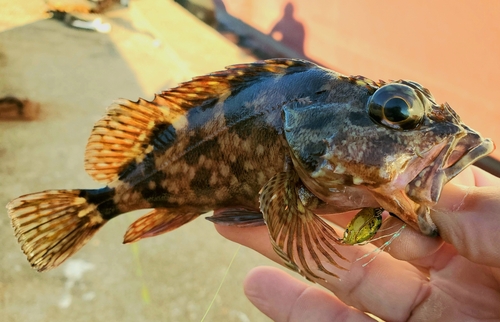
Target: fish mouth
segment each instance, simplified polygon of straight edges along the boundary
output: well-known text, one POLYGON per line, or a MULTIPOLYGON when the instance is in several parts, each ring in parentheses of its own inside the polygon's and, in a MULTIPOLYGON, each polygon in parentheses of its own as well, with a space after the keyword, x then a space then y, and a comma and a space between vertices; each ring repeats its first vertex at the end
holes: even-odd
POLYGON ((467 127, 464 135, 457 137, 446 144, 436 158, 426 167, 410 182, 406 188, 407 196, 415 202, 419 204, 435 204, 439 199, 443 186, 470 165, 493 151, 495 147, 491 139, 483 138, 476 132, 467 127))
POLYGON ((467 167, 492 152, 495 148, 494 144, 490 138, 483 139, 479 134, 470 131, 467 136, 460 140, 457 145, 453 150, 450 155, 443 170, 446 176, 446 179, 445 183, 452 179, 467 167), (477 145, 473 144, 477 142, 481 142, 477 145), (468 149, 466 148, 472 146, 473 147, 468 149))
POLYGON ((421 232, 426 235, 430 236, 434 236, 438 235, 438 230, 430 216, 430 210, 433 205, 437 203, 444 185, 477 160, 487 155, 493 151, 495 147, 491 139, 483 138, 476 132, 463 125, 465 131, 460 135, 456 136, 443 146, 441 150, 429 165, 423 168, 413 180, 409 182, 405 189, 407 197, 416 203, 414 210, 417 218, 411 218, 416 221, 421 232))

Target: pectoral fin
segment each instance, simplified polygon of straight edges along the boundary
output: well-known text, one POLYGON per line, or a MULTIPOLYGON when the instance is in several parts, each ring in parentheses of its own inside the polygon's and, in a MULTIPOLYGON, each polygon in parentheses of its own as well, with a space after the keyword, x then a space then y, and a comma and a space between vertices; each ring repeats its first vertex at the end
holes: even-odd
POLYGON ((277 254, 284 260, 287 267, 298 272, 308 278, 321 279, 311 268, 336 277, 338 276, 325 267, 323 263, 329 263, 340 269, 344 269, 334 259, 333 255, 346 260, 337 250, 334 246, 341 244, 341 240, 332 227, 306 207, 299 196, 299 191, 305 189, 295 171, 278 173, 262 188, 260 196, 260 208, 268 227, 273 247, 277 254))

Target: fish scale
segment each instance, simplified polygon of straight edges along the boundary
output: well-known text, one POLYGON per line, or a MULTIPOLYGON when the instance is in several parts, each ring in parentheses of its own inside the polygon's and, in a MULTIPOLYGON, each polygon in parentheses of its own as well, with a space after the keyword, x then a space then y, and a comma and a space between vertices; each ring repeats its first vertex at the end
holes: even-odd
POLYGON ((375 82, 362 76, 345 76, 307 61, 294 59, 274 59, 230 66, 224 70, 198 77, 156 95, 152 101, 141 99, 136 101, 118 100, 109 107, 105 116, 95 124, 85 151, 85 169, 92 178, 107 185, 100 189, 51 190, 25 195, 11 201, 7 207, 16 236, 31 265, 40 272, 56 267, 82 247, 102 226, 115 217, 136 209, 154 209, 130 225, 123 240, 128 243, 171 231, 193 220, 207 211, 217 210, 209 220, 218 224, 246 227, 266 224, 275 250, 287 266, 312 280, 321 279, 317 272, 335 276, 347 264, 340 248, 370 240, 380 226, 371 223, 373 209, 386 209, 411 227, 432 236, 438 233, 428 213, 438 199, 442 186, 470 164, 493 150, 493 143, 465 125, 448 104, 437 104, 428 90, 413 81, 375 82), (349 227, 353 236, 347 244, 317 213, 334 213, 355 209, 364 209, 349 227))

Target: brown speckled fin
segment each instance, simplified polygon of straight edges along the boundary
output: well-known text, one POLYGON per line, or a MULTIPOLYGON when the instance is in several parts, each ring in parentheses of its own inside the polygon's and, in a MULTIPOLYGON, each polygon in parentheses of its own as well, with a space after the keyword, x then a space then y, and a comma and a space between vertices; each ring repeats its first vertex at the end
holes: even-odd
POLYGON ((174 140, 176 132, 188 125, 187 115, 190 109, 197 107, 209 108, 214 106, 218 101, 227 98, 233 92, 245 86, 249 86, 254 80, 267 74, 275 76, 286 73, 289 68, 305 68, 318 67, 314 64, 303 60, 273 59, 254 63, 229 66, 224 70, 194 78, 190 81, 156 95, 152 101, 141 99, 135 102, 124 100, 119 100, 110 106, 107 111, 107 115, 96 123, 88 142, 85 155, 85 169, 91 177, 100 182, 107 183, 113 181, 133 161, 140 162, 145 154, 154 148, 149 144, 157 130, 171 127, 172 135, 166 140, 174 140))
POLYGON ((169 113, 169 109, 154 102, 148 102, 141 99, 137 102, 133 102, 125 100, 118 100, 108 108, 107 115, 96 123, 87 144, 85 155, 85 168, 88 174, 97 181, 105 183, 109 182, 116 178, 129 162, 141 157, 148 148, 152 132, 156 125, 162 123, 167 123, 167 116, 169 113))
POLYGON ((342 259, 347 260, 336 250, 335 245, 339 245, 341 241, 335 231, 323 220, 302 204, 298 195, 298 189, 303 187, 296 173, 293 171, 276 174, 263 188, 260 197, 260 207, 269 231, 274 250, 285 262, 286 266, 300 273, 308 278, 322 279, 312 271, 311 267, 328 275, 337 276, 322 264, 326 262, 340 269, 344 269, 333 258, 333 254, 342 259))
POLYGON ((88 203, 86 199, 80 196, 80 190, 51 190, 22 196, 10 202, 7 207, 17 238, 32 267, 39 271, 42 271, 56 267, 81 248, 97 231, 106 222, 98 211, 95 204, 88 203))
POLYGON ((178 210, 159 208, 157 208, 143 216, 130 225, 124 237, 124 244, 135 242, 141 239, 156 236, 173 230, 197 218, 201 214, 197 213, 177 213, 178 210))
POLYGON ((242 227, 247 227, 260 226, 265 224, 262 213, 257 210, 252 210, 241 208, 229 208, 225 209, 219 209, 215 210, 213 215, 209 217, 206 217, 206 219, 216 224, 221 225, 233 226, 242 227))

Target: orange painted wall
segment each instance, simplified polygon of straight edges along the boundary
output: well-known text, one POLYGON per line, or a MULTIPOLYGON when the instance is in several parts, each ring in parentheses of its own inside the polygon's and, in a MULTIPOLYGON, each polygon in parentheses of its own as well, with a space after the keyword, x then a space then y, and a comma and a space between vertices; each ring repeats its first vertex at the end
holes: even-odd
MULTIPOLYGON (((359 74, 376 79, 396 79, 403 78, 415 80, 431 90, 438 102, 447 101, 471 127, 478 130, 485 136, 490 137, 500 146, 500 45, 500 0, 462 1, 445 0, 424 2, 420 1, 381 1, 303 0, 225 0, 224 4, 228 13, 255 27, 267 35, 280 20, 286 21, 284 32, 291 35, 275 33, 275 38, 294 43, 295 49, 302 50, 307 57, 345 74, 359 74), (303 27, 304 37, 292 37, 298 34, 303 27)), ((500 160, 500 149, 492 155, 500 160)))

